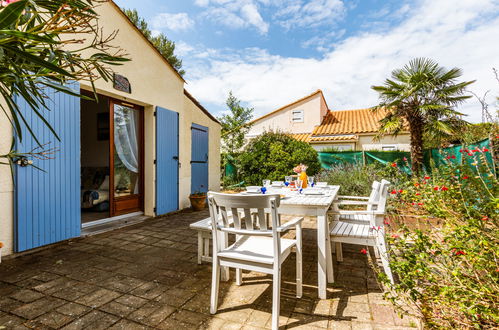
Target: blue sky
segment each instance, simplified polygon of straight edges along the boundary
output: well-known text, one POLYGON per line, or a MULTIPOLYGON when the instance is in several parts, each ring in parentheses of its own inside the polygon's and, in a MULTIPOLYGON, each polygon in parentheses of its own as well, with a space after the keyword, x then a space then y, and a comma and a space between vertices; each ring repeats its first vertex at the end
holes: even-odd
MULTIPOLYGON (((492 67, 499 68, 499 0, 432 0, 400 1, 386 0, 194 0, 190 1, 156 0, 115 0, 123 8, 136 8, 155 32, 163 32, 177 44, 177 53, 183 59, 188 90, 216 116, 224 111, 224 101, 230 90, 248 106, 254 107, 256 117, 319 89, 323 90, 331 110, 369 107, 376 103, 377 95, 370 89, 371 85, 382 83, 392 70, 419 56, 431 57, 446 67, 458 66, 464 70, 463 80, 477 79, 470 89, 480 95, 491 89, 489 101, 494 102, 493 95, 499 95, 499 84, 494 78, 492 67)), ((473 99, 460 108, 473 122, 481 121, 480 108, 473 99)))

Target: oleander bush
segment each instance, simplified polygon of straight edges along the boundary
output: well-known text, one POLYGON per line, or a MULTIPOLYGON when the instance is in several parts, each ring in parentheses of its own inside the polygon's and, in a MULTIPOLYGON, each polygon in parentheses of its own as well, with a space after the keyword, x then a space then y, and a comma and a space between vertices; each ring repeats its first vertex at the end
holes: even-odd
POLYGON ((299 141, 286 134, 277 132, 267 132, 252 139, 245 147, 243 151, 238 157, 238 172, 239 180, 243 181, 247 184, 261 185, 263 179, 278 180, 283 181, 285 176, 294 174, 293 169, 295 166, 302 163, 308 166, 307 175, 314 175, 319 172, 321 166, 319 162, 317 152, 307 143, 299 141))
POLYGON ((499 290, 499 232, 498 228, 499 202, 499 187, 496 173, 486 160, 487 148, 471 150, 461 150, 465 159, 463 164, 456 164, 452 156, 447 156, 447 164, 438 168, 433 168, 431 174, 427 174, 422 177, 400 182, 390 189, 392 212, 391 219, 399 229, 389 235, 388 240, 391 247, 390 260, 392 269, 399 277, 395 285, 391 285, 383 274, 379 274, 390 290, 385 294, 393 303, 398 304, 408 300, 415 306, 427 325, 434 328, 499 328, 498 304, 499 290), (418 217, 419 221, 425 222, 425 226, 417 227, 407 223, 408 214, 418 217))

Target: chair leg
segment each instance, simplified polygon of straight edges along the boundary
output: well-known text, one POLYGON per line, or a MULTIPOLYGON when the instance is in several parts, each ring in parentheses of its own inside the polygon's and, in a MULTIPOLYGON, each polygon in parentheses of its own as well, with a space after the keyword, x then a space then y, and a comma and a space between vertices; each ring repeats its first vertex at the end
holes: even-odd
POLYGON ((382 233, 382 237, 380 233, 377 241, 377 246, 375 246, 375 250, 379 248, 379 253, 385 273, 393 285, 394 282, 393 275, 391 271, 390 264, 389 266, 388 253, 386 247, 386 243, 384 237, 384 233, 382 233))
POLYGON ((337 260, 338 262, 342 262, 343 260, 342 250, 342 246, 341 242, 337 242, 335 243, 336 245, 336 252, 337 260))
POLYGON ((203 240, 201 232, 198 232, 198 260, 198 264, 201 264, 202 262, 202 256, 204 255, 203 246, 203 240))
POLYGON ((281 285, 280 270, 280 266, 275 266, 274 268, 273 281, 273 292, 272 315, 272 330, 277 330, 279 327, 280 305, 280 289, 281 285))
POLYGON ((204 255, 207 257, 211 256, 210 255, 210 239, 208 238, 204 238, 204 255))
POLYGON ((236 285, 240 286, 242 283, 242 269, 238 268, 236 268, 236 285))
POLYGON ((303 289, 303 273, 302 252, 302 235, 301 228, 297 228, 296 233, 296 242, 297 240, 296 249, 296 283, 297 287, 296 290, 296 294, 297 298, 301 298, 302 297, 303 289))
POLYGON ((215 314, 217 310, 218 306, 218 299, 220 276, 220 266, 218 261, 217 258, 213 257, 212 268, 212 286, 211 291, 210 308, 210 312, 211 314, 215 314))

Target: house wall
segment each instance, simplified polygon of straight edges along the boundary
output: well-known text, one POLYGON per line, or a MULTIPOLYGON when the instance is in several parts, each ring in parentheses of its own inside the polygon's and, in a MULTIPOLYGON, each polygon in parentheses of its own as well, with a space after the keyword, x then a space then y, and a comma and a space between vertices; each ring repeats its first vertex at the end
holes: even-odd
POLYGON ((247 135, 248 138, 252 138, 270 130, 277 130, 288 133, 305 133, 312 132, 315 127, 321 123, 322 116, 322 112, 325 114, 327 110, 324 110, 325 105, 320 94, 319 93, 312 97, 290 106, 253 123, 251 128, 247 135), (298 122, 292 122, 292 110, 304 110, 304 121, 300 123, 298 122))
POLYGON ((357 144, 357 150, 381 150, 385 146, 395 146, 396 149, 400 151, 410 151, 410 134, 401 134, 396 137, 390 136, 386 136, 382 138, 378 141, 373 141, 374 135, 372 135, 360 135, 357 144))
MULTIPOLYGON (((13 205, 14 189, 9 165, 0 164, 0 240, 4 245, 2 251, 2 255, 7 255, 12 253, 13 249, 13 205)), ((3 112, 0 112, 0 155, 7 154, 10 149, 12 141, 12 128, 8 119, 3 112)), ((4 100, 0 98, 0 102, 2 106, 6 106, 4 100)), ((4 162, 4 159, 0 159, 0 162, 4 162)))
MULTIPOLYGON (((127 20, 114 4, 108 2, 97 5, 96 10, 102 19, 99 25, 105 35, 115 30, 120 31, 111 43, 124 49, 131 61, 119 66, 114 67, 116 72, 128 78, 130 82, 132 90, 130 94, 113 89, 112 82, 106 82, 101 79, 95 82, 96 91, 100 94, 117 99, 144 106, 145 136, 145 166, 144 170, 145 178, 145 200, 144 211, 146 215, 154 215, 155 199, 155 138, 156 132, 154 112, 156 105, 179 113, 179 157, 181 165, 179 173, 179 208, 189 207, 188 197, 190 193, 190 164, 191 150, 190 146, 191 132, 190 127, 193 122, 209 127, 210 163, 210 189, 217 190, 219 186, 220 169, 219 165, 220 157, 219 153, 220 143, 220 125, 212 120, 194 105, 186 102, 184 94, 184 82, 156 51, 152 47, 139 32, 130 25, 127 20)), ((9 167, 0 165, 0 241, 4 243, 3 255, 10 254, 13 250, 13 232, 14 218, 13 211, 13 187, 9 167)), ((0 112, 0 154, 7 153, 10 148, 12 137, 12 130, 9 123, 4 114, 0 112)), ((80 81, 80 87, 85 90, 91 90, 91 86, 88 82, 80 81)))

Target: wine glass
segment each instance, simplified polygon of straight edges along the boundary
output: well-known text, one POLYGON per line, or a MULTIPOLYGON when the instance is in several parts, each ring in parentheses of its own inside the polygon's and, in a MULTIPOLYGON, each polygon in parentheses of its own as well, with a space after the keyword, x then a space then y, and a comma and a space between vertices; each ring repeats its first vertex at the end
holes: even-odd
POLYGON ((292 177, 290 176, 285 176, 285 183, 286 187, 289 186, 290 182, 292 181, 292 177))
POLYGON ((269 187, 271 183, 271 180, 266 179, 262 181, 263 185, 263 187, 269 187))
POLYGON ((308 186, 313 187, 314 185, 314 177, 312 176, 308 176, 308 186))
POLYGON ((301 191, 303 182, 304 181, 300 179, 296 179, 295 182, 295 186, 297 190, 298 188, 298 191, 301 191))

